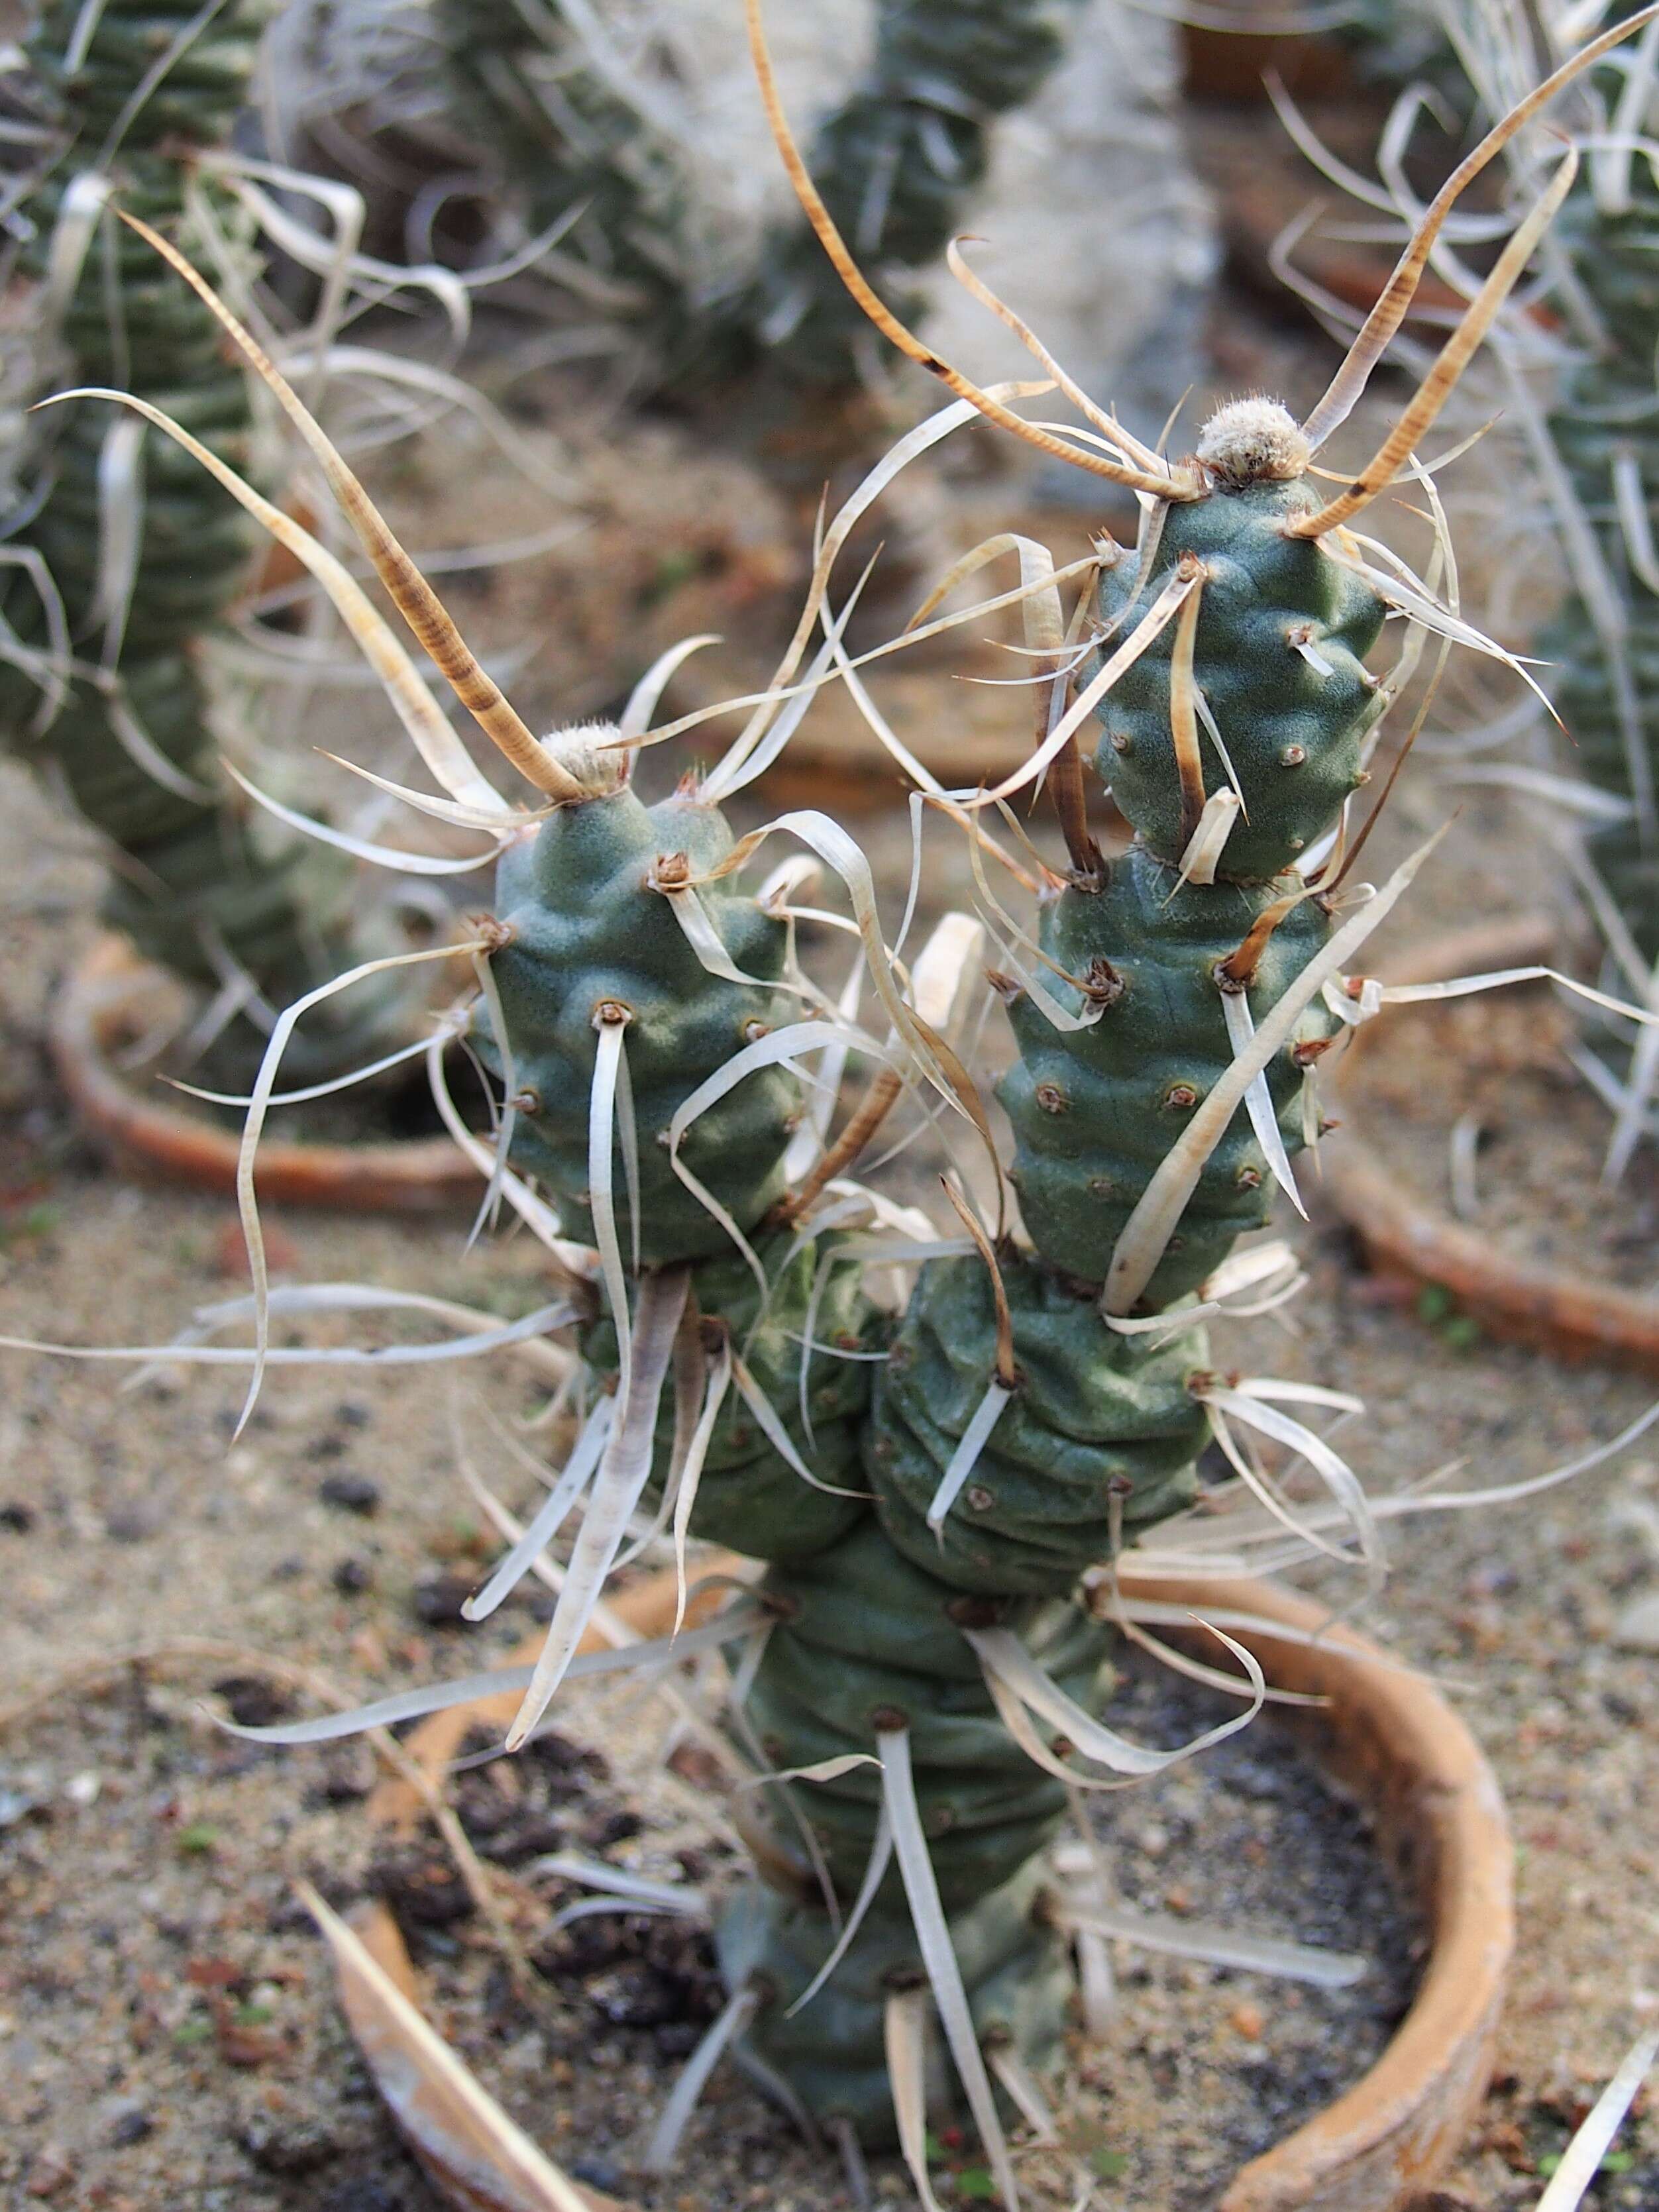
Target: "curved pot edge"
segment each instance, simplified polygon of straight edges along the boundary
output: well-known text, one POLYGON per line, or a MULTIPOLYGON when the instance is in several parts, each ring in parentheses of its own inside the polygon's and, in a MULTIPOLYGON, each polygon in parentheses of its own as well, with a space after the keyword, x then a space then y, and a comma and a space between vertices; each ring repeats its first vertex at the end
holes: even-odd
MULTIPOLYGON (((1350 1742, 1352 1756, 1331 1762, 1376 1814, 1381 1832, 1419 1875, 1419 1903, 1433 1933, 1429 1965, 1409 2013, 1371 2069, 1317 2116, 1239 2171, 1217 2212, 1397 2212, 1446 2168, 1467 2130, 1490 2079, 1494 2035, 1513 1940, 1513 1851, 1496 1779, 1468 1728, 1430 1683, 1396 1667, 1366 1663, 1378 1648, 1350 1630, 1332 1627, 1316 1648, 1253 1635, 1244 1640, 1273 1652, 1273 1678, 1283 1686, 1330 1693, 1339 1723, 1324 1722, 1338 1749, 1350 1742)), ((1303 1629, 1325 1626, 1329 1613, 1315 1601, 1270 1583, 1140 1579, 1122 1577, 1146 1595, 1253 1613, 1303 1629)), ((474 1723, 504 1724, 515 1698, 436 1714, 408 1738, 405 1748, 430 1771, 441 1766, 474 1723)), ((671 1570, 623 1593, 617 1606, 637 1634, 659 1633, 672 1619, 676 1580, 671 1570)), ((419 1816, 422 1800, 406 1781, 381 1784, 368 1807, 377 1825, 397 1827, 419 1816)), ((374 1943, 384 1965, 407 1974, 408 1958, 390 1914, 375 1915, 374 1943)), ((727 1553, 708 1563, 709 1574, 737 1572, 753 1565, 727 1553)))
POLYGON ((1179 1604, 1256 1613, 1324 1636, 1318 1648, 1249 1636, 1276 1686, 1331 1695, 1334 1707, 1319 1723, 1319 1759, 1371 1812, 1387 1855, 1404 1871, 1432 1936, 1427 1967, 1408 2013, 1370 2069, 1319 2114, 1243 2168, 1220 2201, 1218 2212, 1388 2212, 1432 2185, 1452 2160, 1485 2094, 1514 1934, 1512 1844, 1496 1778, 1467 1725, 1425 1678, 1373 1662, 1380 1648, 1351 1630, 1330 1626, 1327 1607, 1270 1583, 1162 1582, 1144 1586, 1179 1604))
MULTIPOLYGON (((1536 1346, 1565 1359, 1608 1362, 1659 1375, 1659 1299, 1577 1273, 1522 1260, 1399 1184, 1351 1120, 1322 1150, 1324 1194, 1373 1255, 1412 1278, 1443 1287, 1494 1335, 1536 1346)), ((1534 964, 1559 946, 1560 929, 1548 918, 1531 916, 1436 939, 1397 962, 1389 980, 1432 982, 1474 969, 1534 964)))
MULTIPOLYGON (((98 939, 65 981, 51 1012, 47 1036, 54 1067, 83 1127, 111 1155, 158 1178, 226 1195, 235 1192, 239 1143, 234 1134, 178 1106, 142 1096, 114 1071, 103 1048, 127 996, 146 973, 122 939, 106 935, 98 939)), ((262 1142, 257 1182, 262 1200, 273 1204, 361 1212, 445 1212, 475 1202, 482 1182, 477 1170, 447 1137, 349 1145, 262 1142)))

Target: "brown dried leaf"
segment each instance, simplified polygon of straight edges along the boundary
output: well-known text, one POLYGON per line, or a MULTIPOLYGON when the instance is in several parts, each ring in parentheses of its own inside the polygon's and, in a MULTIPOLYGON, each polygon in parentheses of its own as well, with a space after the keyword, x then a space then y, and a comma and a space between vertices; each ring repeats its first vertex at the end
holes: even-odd
POLYGON ((433 2028, 370 1948, 307 1884, 299 1892, 333 1951, 343 2008, 365 2062, 396 2123, 440 2193, 462 2212, 625 2212, 613 2202, 578 2187, 564 2176, 506 2114, 433 2028))

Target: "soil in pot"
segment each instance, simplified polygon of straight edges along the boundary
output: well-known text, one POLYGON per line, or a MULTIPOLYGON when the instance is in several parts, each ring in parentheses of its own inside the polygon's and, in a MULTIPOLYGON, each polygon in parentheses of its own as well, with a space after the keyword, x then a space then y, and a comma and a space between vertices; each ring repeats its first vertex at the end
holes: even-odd
MULTIPOLYGON (((64 2202, 157 2208, 168 2198, 249 2212, 427 2212, 435 2201, 404 2162, 338 2024, 329 1965, 287 1885, 302 1871, 337 1905, 377 1894, 392 1907, 420 1973, 428 2014, 506 2107, 574 2174, 653 2212, 683 2206, 845 2212, 846 2185, 729 2067, 719 2071, 667 2181, 639 2172, 640 2136, 722 1997, 703 1931, 690 1921, 609 1912, 552 1926, 559 1910, 592 1893, 537 1863, 560 1850, 714 1895, 738 1874, 739 1856, 706 1819, 707 1754, 687 1741, 662 1760, 665 1708, 632 1688, 573 1694, 565 1728, 520 1760, 494 1762, 458 1779, 453 1802, 478 1853, 525 1885, 520 1923, 536 1972, 520 1995, 440 1843, 374 1838, 362 1802, 374 1763, 365 1745, 276 1753, 226 1738, 204 1718, 202 1692, 252 1722, 294 1710, 294 1695, 228 1656, 179 1670, 128 1670, 111 1686, 14 1723, 0 1741, 0 1881, 31 1931, 12 1972, 0 2173, 27 2190, 68 2172, 64 2202)), ((1324 2105, 1375 2058, 1411 1996, 1414 1942, 1360 1823, 1271 1722, 1124 1799, 1101 1822, 1122 1902, 1368 1952, 1374 1971, 1351 1989, 1330 1992, 1119 1948, 1120 2008, 1106 2043, 1074 2051, 1054 2092, 1061 2124, 1099 2176, 1098 2200, 1201 2212, 1242 2162, 1324 2105)), ((1222 1701, 1135 1655, 1128 1660, 1121 1717, 1145 1741, 1178 1741, 1218 1717, 1222 1701)), ((942 2201, 975 2202, 977 2154, 948 2130, 939 2142, 942 2201)), ((1021 2161, 1041 2212, 1072 2203, 1067 2168, 1032 2154, 1021 2161)), ((873 2168, 877 2203, 908 2205, 911 2188, 896 2160, 873 2168)))

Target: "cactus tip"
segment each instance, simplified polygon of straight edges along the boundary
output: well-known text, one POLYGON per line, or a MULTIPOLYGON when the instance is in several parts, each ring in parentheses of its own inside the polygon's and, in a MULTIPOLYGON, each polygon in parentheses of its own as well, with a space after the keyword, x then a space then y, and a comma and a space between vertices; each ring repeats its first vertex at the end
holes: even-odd
POLYGON ((1201 431, 1196 453, 1207 473, 1224 489, 1237 490, 1257 483, 1290 481, 1305 473, 1312 454, 1309 440, 1285 408, 1278 402, 1260 394, 1226 402, 1212 415, 1201 431))

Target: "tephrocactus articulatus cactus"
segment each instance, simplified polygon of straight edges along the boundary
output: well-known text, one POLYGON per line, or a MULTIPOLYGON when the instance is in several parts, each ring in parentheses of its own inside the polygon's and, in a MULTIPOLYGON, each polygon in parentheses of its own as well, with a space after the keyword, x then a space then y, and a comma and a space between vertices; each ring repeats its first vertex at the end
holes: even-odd
MULTIPOLYGON (((129 411, 80 399, 40 414, 35 510, 8 542, 34 558, 0 571, 0 611, 16 642, 0 665, 6 744, 61 787, 118 856, 105 913, 144 952, 201 988, 228 994, 239 975, 265 1018, 349 963, 350 877, 339 857, 253 813, 222 778, 198 643, 248 586, 258 536, 240 509, 190 457, 129 411)), ((112 211, 117 208, 194 240, 204 208, 231 252, 246 255, 251 231, 234 199, 198 161, 223 151, 248 91, 267 0, 232 0, 208 20, 185 0, 114 0, 94 12, 62 0, 48 8, 27 44, 58 155, 13 212, 40 311, 39 363, 42 384, 123 388, 161 410, 240 470, 248 466, 252 424, 246 371, 224 354, 214 317, 112 211)), ((354 1000, 349 1023, 325 1008, 300 1047, 316 1068, 363 1060, 377 1037, 373 994, 354 1000)), ((245 1074, 263 1045, 259 1027, 232 1012, 219 1043, 223 1072, 245 1074)))
MULTIPOLYGON (((973 1730, 1018 1708, 1018 1657, 969 1669, 945 1626, 1008 1632, 1030 1662, 1087 1571, 1115 1557, 1129 1534, 1190 1501, 1209 1389, 1205 1340, 1178 1308, 1267 1213, 1272 1183, 1308 1136, 1304 1087, 1338 1024, 1318 988, 1336 972, 1330 899, 1356 837, 1348 820, 1389 693, 1364 665, 1395 594, 1344 528, 1388 483, 1432 420, 1567 185, 1561 174, 1367 469, 1333 497, 1309 473, 1395 328, 1452 199, 1519 124, 1513 117, 1476 151, 1438 198, 1340 375, 1304 426, 1269 399, 1235 401, 1212 416, 1189 462, 1170 466, 1066 385, 1102 435, 1085 465, 1138 490, 1146 518, 1133 553, 1104 542, 1090 667, 1071 714, 1060 682, 1046 745, 1073 867, 1042 911, 1042 987, 1000 979, 1021 1056, 999 1087, 1018 1140, 1013 1180, 1033 1247, 926 1265, 875 1388, 865 1459, 881 1528, 909 1570, 884 1584, 909 1618, 890 1641, 864 1620, 874 1533, 863 1528, 810 1566, 774 1571, 763 1586, 781 1611, 750 1692, 769 1759, 787 1768, 860 1748, 881 1759, 882 1790, 857 1765, 819 1783, 811 1814, 840 1881, 864 1853, 866 1913, 849 1943, 807 1892, 746 1900, 726 1930, 728 1962, 764 1992, 745 2033, 758 2054, 868 2136, 888 2127, 874 2064, 877 2002, 892 2008, 916 1973, 930 1877, 891 1844, 907 1818, 924 1835, 980 2046, 1042 2050, 1055 2031, 1057 1932, 1021 1876, 1061 1811, 1030 1783, 1004 1791, 997 1759, 969 1753, 973 1730), (1090 704, 1103 726, 1097 764, 1136 837, 1112 867, 1091 848, 1066 750, 1090 704), (794 1995, 836 1948, 849 1977, 839 2005, 790 2011, 794 1995), (833 1650, 845 1668, 808 1718, 804 1686, 824 1681, 833 1650), (1167 1333, 1111 1325, 1174 1310, 1167 1333)), ((991 416, 1051 451, 1052 444, 914 341, 866 285, 787 137, 763 52, 760 70, 796 188, 841 276, 884 336, 991 416)), ((1068 1650, 1070 1706, 1049 1698, 1043 1718, 1076 1746, 1110 1680, 1097 1645, 1068 1650)), ((951 2050, 982 2130, 983 2075, 957 2027, 951 2050)), ((929 1961, 948 2033, 952 2010, 929 1961)))
MULTIPOLYGON (((1334 898, 1365 828, 1346 818, 1388 692, 1362 670, 1391 596, 1435 611, 1364 560, 1356 519, 1416 447, 1560 196, 1561 179, 1504 249, 1486 289, 1370 464, 1325 500, 1310 467, 1395 331, 1455 194, 1523 119, 1510 118, 1437 197, 1353 353, 1305 425, 1261 400, 1221 410, 1191 459, 1171 465, 1090 405, 1092 445, 1036 428, 923 349, 865 286, 776 117, 791 173, 838 270, 877 325, 981 412, 1146 497, 1138 548, 1102 550, 1076 653, 1048 655, 1042 742, 1006 793, 1049 773, 1072 866, 1041 880, 1042 975, 996 972, 1021 1054, 1003 1090, 1018 1140, 1030 1247, 984 1228, 966 1192, 949 1183, 966 1235, 948 1244, 849 1177, 886 1104, 905 1087, 994 1139, 952 1042, 947 921, 908 970, 884 939, 867 863, 840 826, 811 811, 786 814, 734 844, 720 808, 755 773, 821 617, 826 676, 840 639, 824 592, 862 493, 826 529, 808 610, 773 687, 713 774, 648 806, 620 763, 646 738, 661 667, 611 728, 536 740, 491 685, 341 465, 330 471, 386 583, 478 720, 546 799, 538 823, 505 805, 499 903, 471 948, 489 976, 471 1025, 501 1080, 499 1183, 568 1270, 589 1395, 568 1467, 477 1606, 487 1611, 579 1497, 584 1515, 507 1747, 523 1744, 568 1674, 633 1514, 735 1542, 769 1571, 683 1653, 739 1639, 727 1724, 765 1814, 744 1813, 758 1874, 726 1910, 718 1937, 732 1998, 687 2081, 733 2035, 760 2072, 848 2142, 901 2143, 925 2192, 927 1992, 1004 2204, 1020 2201, 994 2075, 1029 2115, 1066 2020, 1075 1906, 1052 1888, 1042 1855, 1073 1796, 1166 1763, 1104 1724, 1113 1618, 1134 1618, 1115 1570, 1127 1546, 1194 1499, 1200 1446, 1232 1419, 1296 1444, 1330 1495, 1268 1522, 1290 1547, 1334 1528, 1375 1565, 1375 1522, 1345 1462, 1267 1401, 1285 1395, 1352 1403, 1310 1385, 1243 1385, 1212 1370, 1194 1290, 1212 1303, 1243 1271, 1224 1258, 1304 1138, 1304 1088, 1345 1000, 1343 966, 1408 880, 1411 863, 1350 913, 1334 898), (860 1027, 795 964, 798 875, 745 892, 741 869, 772 835, 794 835, 841 878, 885 1035, 860 1027), (1074 734, 1097 709, 1135 843, 1109 867, 1088 836, 1074 734), (805 1121, 807 1058, 850 1043, 877 1072, 837 1138, 805 1121), (856 1270, 897 1244, 922 1267, 889 1350, 856 1270), (848 1451, 867 1375, 874 1376, 859 1462, 848 1451)), ((271 1733, 301 1741, 466 1698, 476 1681, 271 1733)), ((933 795, 977 839, 971 793, 933 795)))

